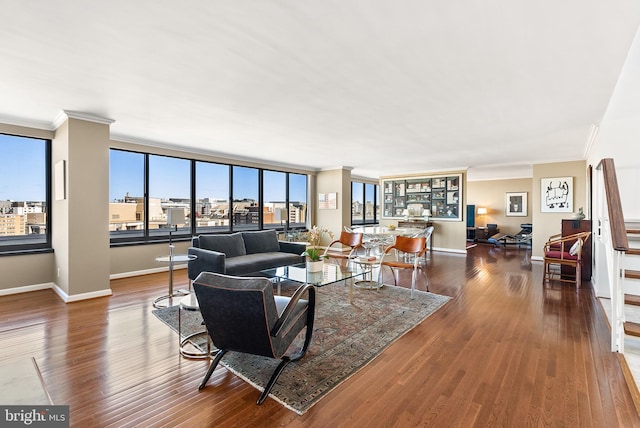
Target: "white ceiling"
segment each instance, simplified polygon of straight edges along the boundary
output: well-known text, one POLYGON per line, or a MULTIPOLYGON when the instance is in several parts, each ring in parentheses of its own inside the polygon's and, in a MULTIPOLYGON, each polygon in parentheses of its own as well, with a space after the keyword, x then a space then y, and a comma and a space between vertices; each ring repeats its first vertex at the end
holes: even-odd
POLYGON ((79 111, 113 119, 112 138, 166 147, 176 147, 223 156, 312 169, 352 167, 354 176, 367 177, 458 168, 515 165, 519 168, 542 162, 583 159, 593 124, 600 122, 640 21, 640 3, 636 0, 463 0, 278 0, 246 1, 82 0, 0 0, 4 18, 0 30, 0 122, 50 127, 62 110, 79 111))

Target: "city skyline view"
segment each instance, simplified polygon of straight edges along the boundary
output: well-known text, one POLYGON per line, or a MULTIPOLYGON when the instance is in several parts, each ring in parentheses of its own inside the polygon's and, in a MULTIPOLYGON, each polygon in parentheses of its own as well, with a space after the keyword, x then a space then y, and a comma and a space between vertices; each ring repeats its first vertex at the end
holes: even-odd
MULTIPOLYGON (((229 168, 233 168, 233 189, 242 189, 241 194, 234 194, 234 199, 247 199, 258 200, 258 169, 249 167, 235 166, 199 161, 196 165, 196 198, 200 200, 207 198, 215 200, 229 200, 229 168)), ((190 160, 152 154, 149 158, 149 196, 164 199, 190 199, 190 160)), ((109 200, 112 202, 124 199, 127 194, 132 197, 140 197, 144 195, 144 154, 117 150, 110 150, 110 177, 109 200)), ((285 172, 264 170, 263 197, 265 202, 285 201, 285 172), (277 180, 278 176, 282 177, 282 183, 277 180)), ((292 202, 306 202, 307 186, 306 175, 291 173, 290 178, 289 197, 292 202)))
POLYGON ((0 159, 0 169, 4 177, 19 177, 19 179, 0 180, 0 201, 46 201, 46 195, 46 140, 0 134, 0 151, 2 155, 0 159))

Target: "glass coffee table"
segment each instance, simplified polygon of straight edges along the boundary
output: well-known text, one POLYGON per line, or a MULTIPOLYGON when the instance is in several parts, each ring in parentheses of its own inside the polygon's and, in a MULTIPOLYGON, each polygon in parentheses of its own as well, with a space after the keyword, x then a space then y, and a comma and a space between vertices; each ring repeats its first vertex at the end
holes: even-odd
POLYGON ((330 263, 324 263, 322 271, 314 272, 308 272, 305 263, 300 264, 287 266, 264 270, 260 271, 259 274, 277 280, 277 293, 280 294, 280 282, 283 280, 288 280, 304 284, 309 284, 320 287, 349 279, 350 287, 349 299, 352 304, 353 292, 354 278, 360 277, 371 271, 367 268, 359 264, 354 264, 351 266, 346 266, 330 263))

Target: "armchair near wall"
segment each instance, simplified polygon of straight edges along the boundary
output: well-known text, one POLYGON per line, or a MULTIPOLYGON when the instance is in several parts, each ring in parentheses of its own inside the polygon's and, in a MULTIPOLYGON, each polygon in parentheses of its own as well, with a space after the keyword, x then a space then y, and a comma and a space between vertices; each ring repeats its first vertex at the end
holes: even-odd
POLYGON ((583 247, 587 242, 591 233, 587 231, 565 236, 555 235, 551 236, 544 246, 544 277, 543 282, 547 283, 554 279, 564 282, 569 282, 575 284, 576 289, 580 287, 582 280, 582 255, 583 247), (562 266, 570 268, 571 274, 562 271, 562 266))
POLYGON ((476 242, 482 242, 487 243, 490 238, 499 233, 500 229, 499 229, 497 224, 487 224, 485 228, 480 228, 476 229, 476 242))
POLYGON ((486 224, 488 238, 498 233, 499 231, 498 225, 496 224, 486 224))

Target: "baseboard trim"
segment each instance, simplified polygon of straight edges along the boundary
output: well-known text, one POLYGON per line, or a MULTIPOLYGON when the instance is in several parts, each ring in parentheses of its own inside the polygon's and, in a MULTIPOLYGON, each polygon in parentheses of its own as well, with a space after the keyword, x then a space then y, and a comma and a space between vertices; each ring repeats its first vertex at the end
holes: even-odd
POLYGON ((62 300, 66 303, 90 299, 99 297, 103 297, 112 295, 112 291, 111 288, 92 292, 73 295, 69 295, 55 283, 43 283, 39 284, 29 285, 0 290, 0 296, 4 296, 51 289, 62 300))
MULTIPOLYGON (((156 268, 125 272, 113 274, 110 275, 110 279, 118 279, 144 275, 151 274, 155 273, 168 272, 169 268, 168 265, 164 267, 160 267, 156 268)), ((187 264, 174 264, 174 270, 183 269, 187 269, 187 264)))
POLYGON ((434 251, 451 253, 462 254, 466 254, 466 248, 464 249, 456 249, 448 248, 434 247, 433 250, 434 251))
POLYGON ((628 388, 637 412, 640 417, 640 392, 634 379, 625 357, 624 354, 616 353, 621 368, 628 388))
MULTIPOLYGON (((640 392, 637 385, 630 368, 623 353, 615 352, 622 371, 626 383, 634 404, 637 413, 640 417, 640 392)), ((603 305, 602 298, 595 297, 595 299, 598 304, 599 305, 608 327, 611 331, 611 326, 610 322, 603 305)))
POLYGON ((91 292, 71 295, 69 295, 61 288, 54 283, 52 288, 55 293, 66 303, 68 303, 85 300, 102 297, 107 297, 112 295, 112 291, 110 288, 91 292))
POLYGON ((43 284, 38 284, 23 286, 0 290, 0 296, 4 296, 8 295, 19 294, 27 292, 44 290, 48 289, 52 289, 54 287, 54 283, 41 283, 43 284))

